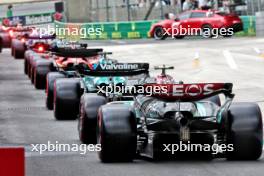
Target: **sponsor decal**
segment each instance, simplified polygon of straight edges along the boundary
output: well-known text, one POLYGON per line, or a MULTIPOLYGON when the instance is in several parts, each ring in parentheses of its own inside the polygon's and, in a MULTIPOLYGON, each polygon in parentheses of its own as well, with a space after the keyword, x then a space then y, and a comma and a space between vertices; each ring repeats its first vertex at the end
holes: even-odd
POLYGON ((91 70, 96 70, 96 68, 97 68, 99 64, 97 63, 89 63, 88 66, 91 70))
POLYGON ((121 63, 114 64, 104 63, 103 63, 89 63, 88 65, 91 70, 98 70, 98 69, 106 71, 109 70, 133 70, 138 69, 138 64, 121 63))
POLYGON ((29 25, 38 24, 50 23, 54 21, 53 20, 51 14, 42 14, 44 15, 32 16, 26 16, 25 19, 25 25, 29 25))
POLYGON ((101 69, 104 70, 131 70, 138 69, 138 65, 136 64, 100 64, 101 69))
POLYGON ((184 85, 178 84, 180 85, 173 85, 173 96, 182 96, 186 95, 191 96, 206 95, 210 94, 214 92, 213 87, 214 89, 214 84, 207 84, 201 85, 203 84, 196 84, 184 85))

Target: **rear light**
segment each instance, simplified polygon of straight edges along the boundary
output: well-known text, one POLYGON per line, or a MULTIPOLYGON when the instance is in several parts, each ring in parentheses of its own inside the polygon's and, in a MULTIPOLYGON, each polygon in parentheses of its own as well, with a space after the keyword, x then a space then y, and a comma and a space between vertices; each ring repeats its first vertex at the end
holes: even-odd
POLYGON ((10 30, 9 32, 9 36, 12 37, 14 36, 14 34, 13 30, 10 30))
POLYGON ((44 47, 43 46, 39 46, 38 48, 38 52, 44 52, 44 47))
POLYGON ((21 42, 25 43, 27 41, 25 40, 27 39, 23 38, 22 37, 21 42))

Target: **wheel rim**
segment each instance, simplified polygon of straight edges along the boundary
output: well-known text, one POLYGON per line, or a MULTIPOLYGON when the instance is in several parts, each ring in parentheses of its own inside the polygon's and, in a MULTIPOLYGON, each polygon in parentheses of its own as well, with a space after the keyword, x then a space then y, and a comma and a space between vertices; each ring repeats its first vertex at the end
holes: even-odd
POLYGON ((154 38, 159 39, 161 39, 163 37, 164 33, 162 28, 157 28, 154 33, 154 38))
POLYGON ((210 38, 212 35, 212 30, 210 26, 206 26, 204 27, 203 28, 203 32, 202 36, 205 38, 210 38), (205 34, 205 32, 207 33, 209 34, 205 34))

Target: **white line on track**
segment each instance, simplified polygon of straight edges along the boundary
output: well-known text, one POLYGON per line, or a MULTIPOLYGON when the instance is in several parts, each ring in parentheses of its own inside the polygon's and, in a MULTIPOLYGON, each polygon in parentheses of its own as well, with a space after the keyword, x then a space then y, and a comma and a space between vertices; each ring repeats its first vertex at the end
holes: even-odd
POLYGON ((226 59, 227 63, 228 64, 230 68, 235 70, 239 68, 238 67, 230 51, 228 50, 223 50, 223 54, 226 59))

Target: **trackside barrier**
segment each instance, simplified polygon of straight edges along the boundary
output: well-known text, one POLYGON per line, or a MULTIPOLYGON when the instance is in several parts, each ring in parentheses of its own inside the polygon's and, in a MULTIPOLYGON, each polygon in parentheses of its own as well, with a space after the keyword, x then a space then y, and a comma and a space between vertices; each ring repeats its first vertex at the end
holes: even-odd
POLYGON ((240 36, 256 36, 256 17, 254 16, 240 16, 241 20, 242 18, 243 23, 244 31, 239 32, 235 35, 240 36))
POLYGON ((5 147, 0 147, 0 175, 3 176, 25 176, 25 153, 24 148, 13 147, 9 148, 5 147))
MULTIPOLYGON (((55 27, 60 29, 64 28, 68 28, 70 30, 68 31, 73 31, 77 29, 84 29, 87 31, 96 31, 98 28, 101 32, 101 35, 97 35, 94 33, 86 35, 68 35, 70 34, 66 33, 63 35, 59 34, 60 39, 61 38, 66 38, 72 40, 88 40, 111 39, 130 39, 149 38, 149 31, 151 27, 151 25, 157 22, 157 20, 154 20, 150 21, 142 21, 120 22, 115 22, 93 23, 66 23, 55 21, 55 27)), ((256 20, 255 16, 241 16, 241 18, 244 24, 244 31, 242 31, 236 34, 238 36, 255 36, 256 34, 256 20)))
POLYGON ((57 28, 56 31, 60 31, 59 30, 63 31, 64 30, 60 28, 68 28, 70 32, 71 31, 75 30, 74 28, 80 29, 83 28, 87 30, 85 31, 94 31, 99 29, 101 31, 101 35, 97 35, 94 33, 86 35, 88 36, 80 35, 75 36, 64 34, 66 35, 61 35, 62 33, 58 34, 60 38, 65 38, 74 40, 78 39, 87 40, 111 39, 132 39, 145 38, 149 38, 149 30, 152 24, 158 21, 156 20, 152 20, 154 21, 144 21, 122 22, 116 22, 94 23, 66 23, 55 21, 55 27, 57 28))

